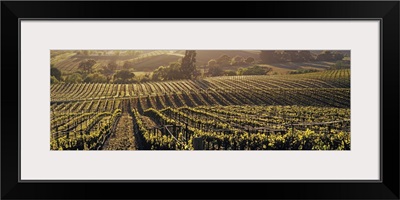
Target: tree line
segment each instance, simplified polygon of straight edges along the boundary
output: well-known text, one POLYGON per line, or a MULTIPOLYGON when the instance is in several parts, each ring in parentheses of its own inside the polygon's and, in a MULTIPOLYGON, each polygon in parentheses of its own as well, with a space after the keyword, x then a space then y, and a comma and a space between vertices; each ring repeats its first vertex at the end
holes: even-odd
POLYGON ((154 71, 152 77, 150 77, 150 72, 139 78, 137 78, 133 72, 134 64, 132 61, 125 61, 122 66, 118 65, 116 61, 111 61, 107 64, 103 66, 98 70, 94 70, 94 66, 97 62, 92 59, 88 59, 81 61, 78 65, 79 71, 62 77, 62 72, 51 64, 51 83, 65 82, 72 83, 79 83, 83 82, 90 83, 129 83, 146 82, 151 80, 168 80, 189 79, 196 78, 200 75, 197 69, 196 71, 196 51, 192 50, 187 50, 181 61, 170 63, 170 65, 165 67, 162 66, 154 71), (117 69, 122 68, 121 71, 117 69))
POLYGON ((260 58, 262 62, 262 63, 269 64, 275 63, 294 62, 298 62, 319 61, 336 61, 341 60, 345 57, 342 53, 338 52, 327 51, 323 51, 319 54, 315 56, 309 51, 305 50, 301 51, 289 50, 284 51, 268 50, 264 50, 260 52, 260 58))

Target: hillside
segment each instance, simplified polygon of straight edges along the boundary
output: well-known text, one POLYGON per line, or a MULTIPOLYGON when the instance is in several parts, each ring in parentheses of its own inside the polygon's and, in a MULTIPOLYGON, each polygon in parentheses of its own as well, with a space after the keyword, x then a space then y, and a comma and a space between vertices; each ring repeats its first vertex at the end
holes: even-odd
POLYGON ((240 56, 247 58, 248 57, 252 57, 256 59, 260 58, 259 57, 259 51, 251 50, 205 50, 196 50, 197 54, 196 57, 198 64, 205 64, 210 60, 212 59, 216 59, 222 55, 228 55, 229 57, 240 56))

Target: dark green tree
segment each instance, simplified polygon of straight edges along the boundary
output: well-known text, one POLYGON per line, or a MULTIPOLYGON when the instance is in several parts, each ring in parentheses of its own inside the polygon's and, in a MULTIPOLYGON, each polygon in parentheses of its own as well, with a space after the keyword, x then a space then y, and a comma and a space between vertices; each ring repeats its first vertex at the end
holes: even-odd
POLYGON ((222 67, 216 66, 212 66, 214 67, 210 67, 208 71, 208 74, 211 76, 221 76, 225 73, 224 72, 221 68, 222 67))
POLYGON ((185 52, 185 56, 182 59, 180 70, 182 74, 183 78, 187 79, 191 79, 193 76, 194 71, 195 73, 196 67, 196 51, 194 50, 188 50, 185 52))
POLYGON ((222 67, 230 66, 231 57, 228 57, 230 56, 223 54, 225 55, 222 55, 216 60, 218 65, 222 67))
POLYGON ((224 76, 235 76, 236 74, 236 72, 232 70, 225 70, 223 73, 224 76))
POLYGON ((237 72, 238 75, 265 75, 272 71, 272 68, 266 67, 262 67, 257 65, 255 66, 254 66, 246 68, 239 68, 237 72))
POLYGON ((96 61, 92 59, 88 60, 85 60, 80 62, 78 67, 83 70, 83 71, 87 73, 91 73, 92 72, 92 68, 96 63, 96 61))
POLYGON ((54 76, 59 82, 61 79, 62 74, 60 70, 54 67, 51 67, 51 76, 54 76))
POLYGON ((151 79, 155 81, 161 81, 165 79, 167 71, 167 67, 161 66, 159 67, 152 73, 152 77, 151 79))
POLYGON ((241 56, 236 56, 231 59, 231 63, 229 63, 233 66, 241 65, 245 65, 246 64, 244 58, 241 56))
POLYGON ((129 80, 133 78, 135 76, 134 73, 131 72, 127 70, 120 70, 122 71, 118 71, 115 75, 115 79, 120 81, 117 82, 125 83, 129 82, 129 80))
POLYGON ((108 82, 107 77, 102 74, 96 73, 92 73, 94 74, 90 74, 85 77, 84 82, 89 83, 104 83, 108 82))
POLYGON ((78 73, 73 73, 75 74, 68 75, 65 80, 66 83, 79 83, 83 82, 82 75, 78 73))

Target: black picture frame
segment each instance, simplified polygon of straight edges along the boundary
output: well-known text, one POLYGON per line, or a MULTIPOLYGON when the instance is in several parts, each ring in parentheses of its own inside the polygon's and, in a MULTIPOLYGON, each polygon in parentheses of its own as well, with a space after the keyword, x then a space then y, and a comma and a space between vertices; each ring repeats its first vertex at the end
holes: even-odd
POLYGON ((43 1, 1 1, 1 91, 2 96, 1 101, 2 114, 1 121, 1 199, 120 199, 124 198, 153 199, 209 198, 226 199, 247 199, 251 198, 272 199, 399 199, 399 58, 399 11, 400 3, 396 1, 354 1, 350 2, 342 1, 255 1, 251 2, 231 1, 205 2, 161 1, 120 1, 116 2, 100 1, 88 1, 84 2, 74 1, 67 2, 43 1), (334 19, 338 20, 359 19, 381 19, 381 120, 382 134, 381 143, 382 147, 381 168, 382 180, 377 182, 362 181, 352 182, 275 181, 271 182, 237 182, 221 181, 217 182, 199 181, 172 182, 168 181, 133 182, 62 181, 56 182, 19 182, 19 156, 20 108, 19 54, 20 50, 19 37, 19 27, 20 19, 144 19, 148 20, 155 19, 205 20, 222 19, 250 20, 283 19, 334 19), (145 188, 155 192, 146 193, 145 188))

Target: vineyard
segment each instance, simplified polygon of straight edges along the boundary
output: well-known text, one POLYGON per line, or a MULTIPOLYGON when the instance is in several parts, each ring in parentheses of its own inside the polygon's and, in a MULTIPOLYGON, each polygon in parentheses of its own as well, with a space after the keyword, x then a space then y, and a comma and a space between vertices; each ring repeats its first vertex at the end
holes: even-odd
POLYGON ((51 138, 50 149, 55 150, 216 150, 350 150, 350 69, 341 70, 326 70, 319 72, 303 74, 267 76, 263 75, 251 76, 231 76, 213 77, 195 80, 185 80, 128 84, 82 83, 75 84, 65 83, 51 85, 51 138))

